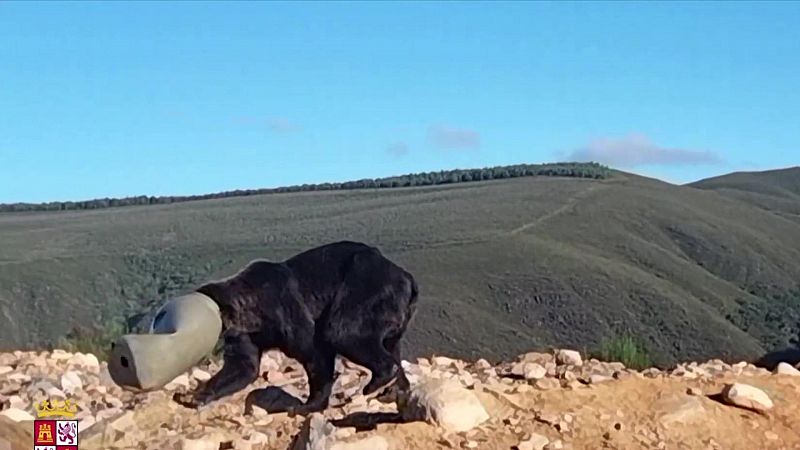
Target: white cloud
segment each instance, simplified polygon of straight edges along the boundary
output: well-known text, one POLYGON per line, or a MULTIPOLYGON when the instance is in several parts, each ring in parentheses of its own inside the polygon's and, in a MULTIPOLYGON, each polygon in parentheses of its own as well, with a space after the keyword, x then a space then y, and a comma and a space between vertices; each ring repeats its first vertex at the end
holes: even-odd
POLYGON ((696 150, 662 147, 650 141, 646 136, 638 134, 631 134, 620 138, 600 138, 592 140, 584 146, 571 152, 568 159, 575 161, 592 161, 619 167, 632 167, 646 165, 681 165, 704 164, 717 164, 722 163, 722 159, 715 153, 707 150, 696 150))
POLYGON ((432 125, 428 131, 428 138, 437 148, 444 149, 467 149, 480 147, 480 134, 476 131, 467 129, 463 129, 442 125, 432 125))

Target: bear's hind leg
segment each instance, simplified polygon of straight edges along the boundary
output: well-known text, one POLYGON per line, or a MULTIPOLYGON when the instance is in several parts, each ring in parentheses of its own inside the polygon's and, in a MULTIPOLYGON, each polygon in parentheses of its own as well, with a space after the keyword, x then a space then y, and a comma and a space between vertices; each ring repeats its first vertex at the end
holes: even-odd
POLYGON ((402 361, 400 351, 400 344, 401 336, 387 338, 383 341, 383 345, 391 355, 397 367, 396 383, 377 397, 378 400, 384 403, 397 402, 402 392, 408 392, 410 385, 409 381, 402 366, 402 361))

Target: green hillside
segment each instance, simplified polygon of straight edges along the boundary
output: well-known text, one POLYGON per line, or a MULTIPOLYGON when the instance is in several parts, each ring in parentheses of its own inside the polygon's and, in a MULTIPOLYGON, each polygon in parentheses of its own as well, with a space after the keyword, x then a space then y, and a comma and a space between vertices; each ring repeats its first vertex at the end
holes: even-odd
POLYGON ((712 190, 729 197, 741 200, 763 209, 773 212, 786 218, 800 222, 800 167, 758 172, 740 172, 699 181, 689 185, 701 189, 712 190))
MULTIPOLYGON (((789 347, 800 333, 800 223, 783 210, 778 215, 740 197, 705 187, 677 186, 616 171, 610 178, 530 177, 418 187, 301 192, 81 211, 0 213, 0 344, 3 349, 48 345, 77 325, 109 327, 142 310, 143 305, 192 288, 208 279, 229 275, 254 258, 282 259, 315 245, 345 239, 371 243, 416 275, 420 285, 420 308, 407 340, 408 356, 431 353, 494 359, 552 345, 594 349, 602 340, 630 332, 643 340, 656 364, 665 365, 680 359, 755 359, 767 351, 789 347)), ((788 207, 800 208, 800 201, 788 198, 788 207)))

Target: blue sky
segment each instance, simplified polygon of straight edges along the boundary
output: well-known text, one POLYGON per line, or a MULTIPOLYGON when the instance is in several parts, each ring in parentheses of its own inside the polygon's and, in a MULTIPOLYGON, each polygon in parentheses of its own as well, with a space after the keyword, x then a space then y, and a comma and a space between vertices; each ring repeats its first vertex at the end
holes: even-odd
POLYGON ((569 160, 593 160, 674 182, 685 182, 736 170, 757 170, 800 165, 800 2, 549 3, 367 2, 294 3, 84 2, 0 2, 0 202, 69 200, 136 195, 179 195, 363 178, 433 170, 569 160))

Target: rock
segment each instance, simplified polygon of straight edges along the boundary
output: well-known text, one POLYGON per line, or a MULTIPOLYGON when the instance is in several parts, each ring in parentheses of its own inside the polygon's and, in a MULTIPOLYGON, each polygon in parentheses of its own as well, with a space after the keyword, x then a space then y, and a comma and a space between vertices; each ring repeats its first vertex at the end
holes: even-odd
POLYGON ((781 437, 779 435, 771 431, 766 431, 765 430, 764 435, 767 440, 777 440, 781 437))
POLYGON ((335 442, 330 448, 330 450, 389 450, 389 443, 383 436, 372 436, 367 438, 350 442, 335 442))
POLYGON ((687 394, 693 396, 700 396, 704 395, 702 389, 694 387, 691 387, 687 389, 687 394))
MULTIPOLYGON (((82 353, 76 353, 68 359, 67 364, 81 367, 85 367, 90 365, 89 357, 82 353)), ((93 361, 97 361, 96 356, 93 361)))
POLYGON ((168 391, 173 391, 179 388, 183 388, 188 390, 190 387, 190 382, 189 378, 187 374, 181 374, 165 385, 164 389, 168 391))
POLYGON ((211 377, 211 375, 207 372, 197 368, 195 368, 192 372, 192 377, 197 380, 203 382, 208 381, 211 377))
POLYGON ((45 393, 56 387, 52 383, 46 380, 42 380, 28 386, 27 391, 30 395, 34 395, 37 391, 41 391, 41 392, 45 393))
POLYGON ((30 402, 25 400, 18 395, 13 395, 7 398, 9 408, 15 408, 25 410, 30 403, 30 402))
POLYGON ((705 409, 699 397, 691 396, 682 396, 680 397, 669 397, 659 400, 653 405, 653 409, 657 412, 659 420, 663 425, 667 426, 676 423, 690 423, 697 420, 703 420, 705 416, 705 409))
POLYGON ((98 375, 98 384, 95 388, 103 388, 107 392, 111 392, 117 390, 121 390, 121 387, 116 384, 111 377, 109 373, 107 368, 101 368, 98 375))
POLYGON ((515 446, 516 450, 542 450, 549 444, 549 440, 547 437, 534 433, 533 433, 530 438, 524 440, 515 446))
POLYGON ((333 444, 335 439, 335 427, 327 421, 323 415, 319 413, 315 413, 306 419, 300 431, 295 437, 290 447, 291 450, 329 450, 333 444))
POLYGON ((431 359, 433 360, 432 361, 433 365, 441 367, 455 367, 455 365, 456 361, 453 359, 448 357, 442 356, 436 356, 431 359))
POLYGON ((55 349, 51 352, 50 357, 51 360, 60 361, 68 360, 74 355, 62 349, 55 349))
POLYGON ((796 368, 785 362, 780 362, 777 366, 774 373, 776 374, 794 376, 800 376, 800 371, 796 368))
POLYGON ((89 415, 84 418, 80 420, 79 421, 79 427, 78 425, 79 434, 84 432, 91 428, 91 427, 97 423, 97 421, 94 416, 90 415, 89 415))
POLYGON ((220 442, 215 439, 205 438, 193 439, 183 438, 180 445, 180 450, 218 450, 220 447, 220 442))
POLYGON ((609 376, 598 374, 594 374, 590 375, 589 380, 590 384, 600 384, 609 381, 613 380, 613 378, 609 376))
POLYGON ((101 410, 96 414, 96 422, 104 421, 117 416, 123 412, 120 408, 113 407, 101 410))
POLYGON ((63 390, 66 394, 72 395, 79 391, 83 389, 83 383, 78 373, 74 371, 68 371, 61 376, 61 386, 63 390))
POLYGON ((267 444, 270 440, 268 436, 264 433, 257 431, 253 431, 248 438, 248 441, 252 444, 256 445, 267 444))
POLYGON ((535 381, 535 385, 538 389, 543 390, 551 390, 560 388, 561 386, 560 382, 556 378, 543 378, 535 381))
POLYGON ((579 352, 573 350, 561 349, 556 352, 556 361, 559 365, 563 365, 582 366, 582 358, 579 352))
POLYGON ((14 369, 10 366, 0 366, 0 375, 5 375, 12 372, 13 370, 14 369))
POLYGON ((445 429, 454 432, 467 431, 490 419, 489 415, 481 402, 474 392, 465 388, 458 383, 451 380, 444 380, 428 379, 414 386, 409 394, 404 408, 400 411, 404 419, 408 421, 422 420, 434 423, 445 429))
POLYGON ((741 383, 726 384, 721 394, 725 402, 731 405, 737 406, 761 412, 769 410, 773 408, 773 402, 765 392, 753 386, 741 383))
POLYGON ((28 425, 22 424, 0 414, 0 449, 5 450, 27 450, 33 448, 33 427, 28 425))
POLYGON ((526 363, 523 371, 523 375, 526 380, 536 380, 544 378, 547 374, 547 370, 541 365, 537 363, 526 363))
POLYGON ((45 391, 49 398, 61 399, 65 399, 66 398, 66 394, 61 390, 54 386, 45 391))
POLYGON ((476 360, 475 366, 477 369, 482 370, 488 369, 492 367, 490 363, 486 360, 482 358, 477 361, 476 360))
POLYGON ((517 386, 515 390, 515 392, 522 394, 529 392, 530 392, 534 389, 528 384, 522 384, 518 386, 517 386))
POLYGON ((108 425, 116 430, 125 433, 131 431, 137 427, 135 416, 133 411, 126 411, 119 416, 110 421, 108 425))
POLYGON ((16 372, 18 373, 13 373, 9 375, 9 376, 5 378, 9 381, 20 383, 28 383, 32 380, 30 376, 26 374, 16 372))
POLYGON ((15 408, 11 408, 0 411, 0 415, 9 419, 15 422, 31 421, 36 419, 29 413, 21 409, 15 408))

